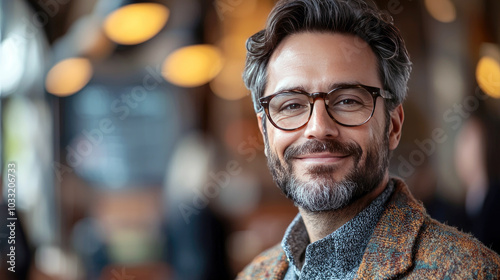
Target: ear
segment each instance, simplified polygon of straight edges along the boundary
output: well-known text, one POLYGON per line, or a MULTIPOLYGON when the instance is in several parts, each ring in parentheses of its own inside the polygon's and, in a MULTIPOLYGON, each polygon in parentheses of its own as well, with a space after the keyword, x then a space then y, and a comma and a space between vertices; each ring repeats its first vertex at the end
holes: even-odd
POLYGON ((399 144, 401 138, 403 122, 404 122, 404 113, 402 105, 401 104, 393 110, 390 115, 391 121, 390 119, 389 136, 389 148, 391 151, 396 149, 399 144))
POLYGON ((262 122, 263 113, 258 113, 257 116, 258 126, 261 133, 264 139, 265 135, 265 133, 262 122))
MULTIPOLYGON (((260 112, 262 113, 258 113, 257 116, 258 126, 263 138, 264 142, 266 141, 266 130, 263 126, 263 119, 264 113, 260 112)), ((267 150, 265 147, 264 151, 266 156, 267 156, 267 150)))

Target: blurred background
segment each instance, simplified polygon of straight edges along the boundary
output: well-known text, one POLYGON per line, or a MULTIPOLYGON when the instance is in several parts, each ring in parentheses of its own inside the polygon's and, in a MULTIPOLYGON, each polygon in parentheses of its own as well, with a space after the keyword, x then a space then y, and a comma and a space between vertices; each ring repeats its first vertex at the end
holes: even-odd
MULTIPOLYGON (((0 279, 231 279, 259 252, 279 242, 297 210, 280 192, 273 182, 267 168, 263 148, 249 94, 240 79, 244 64, 246 39, 261 29, 275 0, 167 0, 161 1, 115 0, 0 0, 0 57, 1 175, 2 203, 0 209, 0 279), (3 225, 9 221, 10 164, 15 164, 16 274, 8 271, 11 230, 3 225)), ((432 217, 472 233, 495 251, 500 252, 499 204, 500 192, 500 4, 499 0, 377 0, 377 5, 391 15, 403 34, 414 65, 409 87, 409 96, 404 105, 406 115, 402 141, 391 162, 391 173, 406 180, 417 198, 423 201, 432 217)))

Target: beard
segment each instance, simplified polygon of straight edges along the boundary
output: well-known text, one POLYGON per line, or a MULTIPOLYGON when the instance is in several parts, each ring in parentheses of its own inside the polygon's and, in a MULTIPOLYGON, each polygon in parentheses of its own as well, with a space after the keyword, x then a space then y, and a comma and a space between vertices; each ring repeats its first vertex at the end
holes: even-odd
POLYGON ((300 145, 295 145, 287 147, 284 153, 284 163, 282 163, 277 154, 271 151, 266 133, 264 138, 268 165, 274 180, 278 186, 287 197, 293 201, 295 205, 309 212, 317 212, 338 210, 345 207, 374 190, 383 179, 389 163, 389 155, 388 122, 382 139, 373 139, 373 144, 367 147, 364 161, 360 161, 363 157, 363 151, 359 144, 353 142, 343 143, 336 139, 316 140, 310 140, 300 145), (303 181, 298 178, 293 166, 292 162, 296 157, 306 154, 319 153, 321 152, 338 153, 348 155, 353 161, 353 169, 340 180, 336 180, 333 174, 340 166, 318 165, 308 168, 305 174, 311 179, 303 181))

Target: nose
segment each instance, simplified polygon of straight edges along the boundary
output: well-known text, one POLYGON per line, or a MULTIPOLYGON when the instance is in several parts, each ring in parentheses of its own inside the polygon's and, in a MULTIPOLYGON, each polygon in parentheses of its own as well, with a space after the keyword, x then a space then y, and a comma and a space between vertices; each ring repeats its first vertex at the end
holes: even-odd
POLYGON ((320 98, 314 102, 312 114, 305 128, 304 134, 306 138, 312 139, 314 138, 319 139, 323 139, 327 138, 336 137, 339 135, 339 126, 329 115, 326 108, 324 100, 320 98))

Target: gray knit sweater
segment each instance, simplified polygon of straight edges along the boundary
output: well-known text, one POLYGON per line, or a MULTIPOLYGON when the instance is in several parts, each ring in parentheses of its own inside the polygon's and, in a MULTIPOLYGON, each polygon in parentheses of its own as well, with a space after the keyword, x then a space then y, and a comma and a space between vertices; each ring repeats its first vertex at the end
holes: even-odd
POLYGON ((309 279, 353 279, 362 260, 363 254, 375 227, 384 209, 385 204, 394 188, 391 180, 385 190, 367 207, 356 216, 332 233, 324 238, 309 245, 309 237, 300 213, 297 215, 288 228, 282 241, 282 246, 287 256, 289 264, 289 268, 284 279, 286 280, 309 279))

